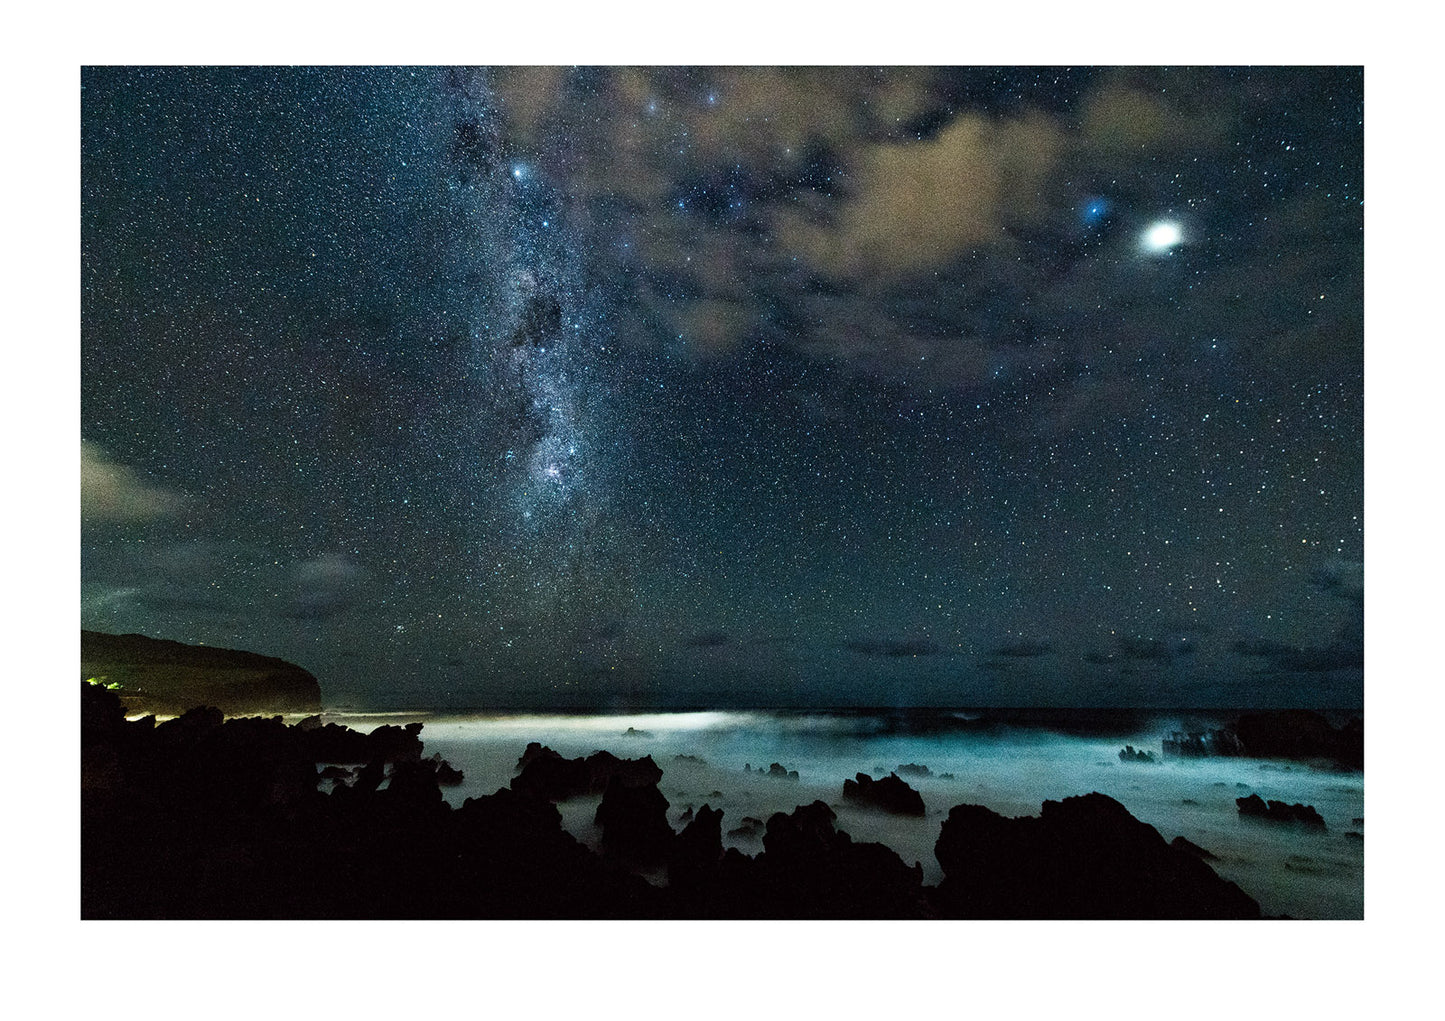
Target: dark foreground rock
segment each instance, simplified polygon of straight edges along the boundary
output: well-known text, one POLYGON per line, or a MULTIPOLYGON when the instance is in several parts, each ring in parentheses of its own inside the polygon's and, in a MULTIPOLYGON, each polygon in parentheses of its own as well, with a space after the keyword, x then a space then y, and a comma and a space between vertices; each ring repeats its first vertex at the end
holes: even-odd
POLYGON ((1169 846, 1154 828, 1134 818, 1118 801, 1096 792, 1084 796, 1044 802, 1039 817, 1006 818, 980 805, 961 805, 950 810, 934 850, 946 876, 936 891, 941 913, 955 917, 1056 919, 1198 918, 1258 918, 1258 904, 1193 854, 1169 846))
POLYGON ((1364 763, 1363 722, 1356 717, 1340 728, 1334 727, 1320 714, 1304 710, 1286 710, 1242 715, 1235 724, 1235 731, 1247 754, 1259 757, 1301 760, 1327 760, 1339 766, 1352 769, 1362 769, 1364 763))
POLYGON ((1204 860, 1217 860, 1218 856, 1197 844, 1180 835, 1175 837, 1170 843, 1171 847, 1184 851, 1204 860))
POLYGON ((921 796, 895 773, 876 781, 866 774, 861 772, 856 774, 856 780, 844 780, 842 799, 852 805, 902 815, 925 816, 925 806, 921 796))
POLYGON ((605 792, 614 777, 620 777, 628 787, 640 787, 658 783, 664 773, 649 755, 639 759, 622 759, 606 751, 598 751, 585 758, 567 759, 555 751, 532 741, 527 747, 517 765, 518 774, 511 782, 512 789, 552 801, 562 801, 605 792))
POLYGON ((1324 819, 1313 806, 1297 803, 1291 804, 1276 800, 1267 801, 1256 794, 1252 794, 1247 797, 1237 798, 1236 802, 1239 814, 1243 817, 1257 819, 1268 822, 1302 826, 1324 830, 1326 827, 1324 819))
MULTIPOLYGON (((322 775, 338 736, 317 737, 323 726, 287 727, 280 718, 225 719, 215 710, 198 709, 158 727, 152 719, 128 723, 113 691, 82 685, 81 906, 83 918, 639 918, 1228 917, 1258 914, 1254 903, 1188 853, 1169 849, 1155 831, 1100 794, 1046 805, 1040 819, 1008 820, 971 805, 953 809, 936 846, 948 878, 937 890, 922 886, 922 869, 881 844, 854 841, 822 801, 772 815, 766 822, 760 854, 722 847, 723 813, 704 804, 679 835, 668 826, 656 765, 610 770, 598 814, 604 853, 594 853, 562 828, 560 811, 538 786, 523 782, 451 808, 442 796, 445 762, 415 753, 420 733, 405 727, 368 749, 372 759, 322 775)), ((538 746, 522 769, 555 759, 538 746)))

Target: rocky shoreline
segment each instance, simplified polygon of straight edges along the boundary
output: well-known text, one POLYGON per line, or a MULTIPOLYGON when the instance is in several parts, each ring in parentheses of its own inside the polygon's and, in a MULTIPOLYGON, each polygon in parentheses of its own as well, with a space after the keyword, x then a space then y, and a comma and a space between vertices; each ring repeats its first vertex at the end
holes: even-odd
MULTIPOLYGON (((934 850, 945 879, 934 887, 884 844, 857 841, 837 826, 837 814, 821 799, 761 821, 763 851, 753 856, 722 845, 723 812, 703 804, 678 832, 667 821, 668 802, 658 787, 664 771, 650 758, 622 759, 605 752, 570 760, 536 743, 523 751, 510 785, 454 809, 443 799, 442 786, 462 779, 446 762, 422 756, 421 725, 384 727, 365 735, 312 719, 288 727, 280 717, 226 719, 216 707, 194 709, 170 721, 127 720, 120 697, 102 685, 82 684, 82 916, 86 918, 898 918, 1258 918, 1259 904, 1213 871, 1198 848, 1173 845, 1111 798, 1096 792, 1043 803, 1040 815, 1009 819, 979 805, 957 805, 942 823, 934 850), (594 853, 564 829, 556 801, 600 792, 601 849, 594 853)), ((897 774, 876 782, 862 774, 840 798, 879 811, 912 812, 911 788, 897 774)))

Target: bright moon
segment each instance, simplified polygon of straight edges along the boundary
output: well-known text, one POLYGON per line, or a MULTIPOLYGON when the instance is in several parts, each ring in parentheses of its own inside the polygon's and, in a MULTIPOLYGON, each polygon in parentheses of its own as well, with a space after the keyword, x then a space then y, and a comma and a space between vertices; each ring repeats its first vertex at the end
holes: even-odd
POLYGON ((1166 252, 1182 241, 1182 232, 1178 223, 1170 221, 1161 221, 1152 225, 1146 232, 1143 238, 1143 244, 1146 250, 1159 253, 1166 252))

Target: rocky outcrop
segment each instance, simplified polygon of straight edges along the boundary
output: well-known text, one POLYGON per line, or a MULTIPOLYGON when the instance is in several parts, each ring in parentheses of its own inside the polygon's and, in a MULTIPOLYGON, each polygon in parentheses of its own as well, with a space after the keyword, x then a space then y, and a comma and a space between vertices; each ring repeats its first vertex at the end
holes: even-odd
POLYGON ((1301 760, 1324 759, 1346 768, 1363 769, 1363 720, 1353 718, 1344 727, 1336 728, 1320 714, 1304 710, 1286 710, 1242 715, 1236 723, 1235 730, 1247 754, 1258 757, 1301 760))
MULTIPOLYGON (((1249 917, 1258 907, 1181 844, 1169 848, 1155 831, 1100 794, 1046 803, 1040 818, 1009 820, 977 806, 957 806, 940 832, 936 853, 947 877, 936 890, 922 886, 922 869, 881 844, 855 841, 837 827, 834 811, 821 801, 770 816, 762 830, 762 850, 755 857, 722 846, 723 812, 704 804, 679 835, 666 824, 667 802, 652 778, 661 774, 647 759, 610 771, 597 813, 604 853, 596 854, 563 830, 558 807, 526 783, 450 808, 440 790, 448 768, 438 757, 408 754, 416 732, 398 727, 400 745, 377 744, 377 755, 354 770, 335 766, 324 781, 318 752, 339 742, 322 727, 287 727, 280 717, 226 719, 214 709, 199 708, 158 727, 153 720, 127 722, 114 691, 82 686, 81 906, 84 918, 602 918, 1249 917), (668 885, 656 887, 634 872, 663 866, 668 885)), ((562 759, 533 748, 521 774, 541 763, 562 759)))
POLYGON ((669 804, 655 783, 635 784, 621 773, 614 773, 609 779, 595 816, 595 821, 602 831, 602 847, 605 853, 623 861, 634 864, 654 864, 663 862, 667 859, 676 835, 667 822, 666 814, 669 804))
POLYGON ((875 780, 866 774, 857 772, 855 780, 844 780, 842 800, 854 806, 902 815, 923 816, 926 811, 921 795, 894 773, 880 780, 875 780))
POLYGON ((934 775, 931 769, 925 765, 916 763, 900 764, 895 771, 898 776, 929 777, 934 775))
POLYGON ((1322 830, 1326 828, 1325 821, 1314 807, 1300 803, 1289 804, 1278 800, 1266 800, 1254 793, 1247 797, 1237 798, 1236 803, 1240 816, 1269 822, 1303 826, 1322 830))
POLYGON ((637 787, 659 783, 663 773, 649 755, 639 759, 621 759, 607 751, 598 751, 585 758, 567 759, 551 749, 532 741, 527 747, 517 764, 518 775, 510 782, 513 789, 552 801, 561 801, 583 796, 604 793, 614 776, 621 777, 629 787, 637 787))
POLYGON ((1193 854, 1169 846, 1154 828, 1134 818, 1118 801, 1096 792, 1084 796, 1044 802, 1040 816, 1009 819, 977 804, 953 807, 942 827, 934 852, 946 875, 936 892, 940 913, 953 917, 1046 919, 1199 918, 1258 918, 1258 904, 1193 854))
POLYGON ((1188 853, 1205 860, 1217 860, 1218 856, 1180 835, 1175 837, 1170 843, 1171 847, 1188 853))
POLYGON ((1126 745, 1118 754, 1119 761, 1126 763, 1156 764, 1156 759, 1151 752, 1141 749, 1135 750, 1132 745, 1126 745))
POLYGON ((1174 731, 1165 736, 1162 741, 1162 753, 1165 758, 1195 758, 1221 756, 1230 757, 1245 755, 1244 748, 1238 737, 1232 732, 1221 728, 1207 731, 1194 732, 1174 731))
POLYGON ((134 634, 117 635, 81 630, 81 677, 107 685, 118 685, 117 691, 126 712, 177 715, 197 706, 213 706, 227 715, 320 712, 322 695, 316 678, 305 669, 284 660, 244 651, 191 645, 134 634))

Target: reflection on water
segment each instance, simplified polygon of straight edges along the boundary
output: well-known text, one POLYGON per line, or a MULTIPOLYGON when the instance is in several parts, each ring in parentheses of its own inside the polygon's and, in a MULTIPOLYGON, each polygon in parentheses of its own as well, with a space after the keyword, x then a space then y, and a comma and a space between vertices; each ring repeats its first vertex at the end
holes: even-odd
MULTIPOLYGON (((445 792, 452 805, 508 785, 525 744, 536 740, 571 758, 604 749, 624 758, 651 755, 664 772, 660 787, 670 804, 669 818, 679 830, 684 812, 706 803, 724 811, 723 834, 739 828, 745 816, 759 819, 819 799, 829 803, 854 839, 880 841, 923 867, 926 884, 943 878, 932 849, 942 820, 957 803, 981 804, 1008 816, 1036 815, 1042 801, 1098 791, 1114 798, 1168 839, 1181 835, 1219 856, 1209 864, 1259 901, 1265 914, 1307 918, 1363 918, 1363 780, 1363 774, 1245 758, 1162 759, 1161 739, 1177 722, 1164 717, 1135 732, 1065 734, 1035 726, 991 725, 977 714, 954 713, 900 718, 868 713, 824 714, 700 711, 619 715, 408 715, 424 722, 423 742, 466 774, 463 785, 445 792), (925 765, 931 775, 907 775, 928 806, 925 819, 907 819, 860 811, 841 803, 842 783, 860 771, 877 776, 906 764, 925 765), (1234 799, 1249 794, 1315 806, 1328 824, 1324 833, 1240 819, 1234 799), (1120 763, 1117 752, 1125 743, 1154 752, 1157 764, 1120 763), (760 775, 773 761, 801 774, 796 782, 760 775)), ((594 798, 561 805, 565 826, 580 839, 595 847, 594 798)), ((363 731, 398 718, 357 715, 327 717, 363 731)), ((762 851, 761 838, 743 832, 724 840, 749 855, 762 851)))

